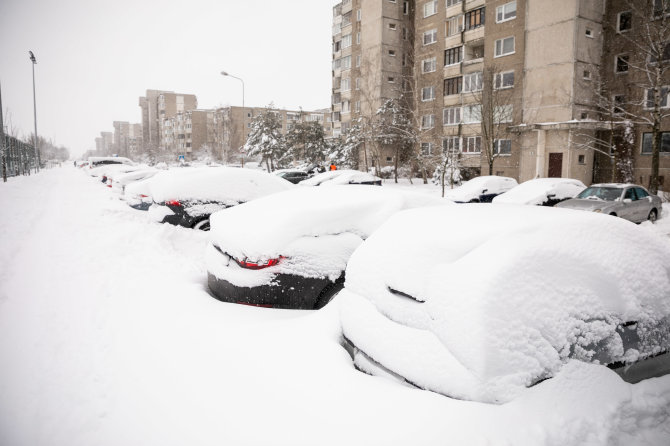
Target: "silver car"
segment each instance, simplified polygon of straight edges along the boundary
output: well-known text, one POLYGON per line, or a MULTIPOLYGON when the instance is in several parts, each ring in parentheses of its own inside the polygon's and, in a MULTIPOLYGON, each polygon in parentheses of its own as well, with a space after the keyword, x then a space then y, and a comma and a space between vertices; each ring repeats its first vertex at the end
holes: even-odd
POLYGON ((648 220, 654 222, 660 216, 662 209, 661 199, 657 196, 652 195, 643 187, 631 184, 610 183, 606 184, 596 184, 592 185, 573 198, 556 205, 558 207, 589 211, 616 216, 638 223, 648 220))

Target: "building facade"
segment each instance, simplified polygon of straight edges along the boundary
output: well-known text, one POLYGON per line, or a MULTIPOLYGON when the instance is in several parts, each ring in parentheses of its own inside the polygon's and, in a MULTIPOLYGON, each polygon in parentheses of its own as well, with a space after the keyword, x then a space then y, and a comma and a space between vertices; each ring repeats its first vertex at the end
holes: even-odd
POLYGON ((176 117, 178 113, 183 113, 187 111, 197 109, 197 99, 195 95, 189 94, 180 94, 169 91, 153 90, 147 90, 145 96, 139 98, 139 105, 141 108, 142 119, 143 141, 145 145, 149 145, 160 150, 166 150, 164 138, 165 132, 163 125, 166 120, 176 117))
MULTIPOLYGON (((618 29, 624 11, 624 27, 628 26, 626 11, 630 10, 631 0, 513 0, 345 0, 334 7, 333 31, 332 112, 335 136, 344 133, 355 122, 371 118, 384 100, 402 96, 409 102, 419 141, 417 149, 424 155, 437 157, 453 152, 460 168, 471 176, 488 173, 513 177, 521 181, 539 177, 572 177, 589 184, 610 175, 607 171, 613 156, 595 155, 604 151, 602 145, 612 121, 605 115, 599 93, 603 79, 622 84, 624 76, 616 72, 615 59, 627 47, 632 55, 634 43, 618 29)), ((634 130, 634 157, 635 180, 643 184, 648 180, 649 150, 644 128, 636 126, 634 130)), ((382 165, 390 165, 394 161, 388 152, 377 161, 382 165)), ((662 155, 661 170, 666 173, 668 158, 662 155)), ((666 143, 663 154, 670 152, 670 131, 666 143)), ((653 6, 661 0, 640 0, 653 6)), ((643 96, 644 90, 632 94, 643 96)))

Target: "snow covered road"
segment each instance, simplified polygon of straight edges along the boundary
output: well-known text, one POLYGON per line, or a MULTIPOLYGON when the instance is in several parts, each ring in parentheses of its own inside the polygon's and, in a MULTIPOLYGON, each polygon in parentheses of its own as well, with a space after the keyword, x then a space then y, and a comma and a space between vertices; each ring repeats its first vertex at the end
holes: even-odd
POLYGON ((574 362, 560 376, 536 386, 526 396, 503 406, 458 401, 357 372, 339 343, 340 331, 337 300, 319 312, 262 309, 221 303, 207 293, 203 254, 208 234, 151 222, 146 214, 129 208, 95 180, 68 166, 0 183, 0 427, 0 446, 258 445, 408 445, 465 444, 469 445, 612 444, 670 444, 670 376, 631 386, 606 369, 574 362))

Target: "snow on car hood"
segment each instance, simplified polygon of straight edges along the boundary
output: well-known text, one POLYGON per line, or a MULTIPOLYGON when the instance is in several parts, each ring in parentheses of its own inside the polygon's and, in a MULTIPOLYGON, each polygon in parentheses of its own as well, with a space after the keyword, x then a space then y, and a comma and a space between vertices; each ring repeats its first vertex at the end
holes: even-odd
POLYGON ((485 189, 487 194, 501 193, 505 192, 518 185, 515 179, 505 177, 495 176, 481 176, 472 179, 461 186, 445 193, 445 197, 453 201, 462 202, 467 202, 480 197, 485 189))
POLYGON ((304 186, 345 185, 345 184, 377 181, 381 180, 380 178, 368 173, 355 170, 345 170, 347 169, 324 172, 309 179, 301 181, 299 185, 304 186))
POLYGON ((670 344, 670 241, 629 222, 597 214, 541 207, 465 204, 447 209, 435 207, 402 212, 392 217, 355 252, 347 265, 345 290, 340 294, 343 334, 372 359, 420 387, 458 398, 490 402, 507 402, 520 394, 527 386, 555 375, 570 358, 596 362, 632 361, 670 344), (617 325, 637 320, 644 351, 625 349, 617 325), (660 331, 653 330, 663 318, 660 331))
POLYGON ((248 169, 221 167, 205 167, 203 168, 185 168, 175 169, 160 173, 152 178, 150 182, 150 194, 156 202, 163 202, 167 200, 184 200, 215 201, 229 205, 233 205, 294 187, 290 182, 265 172, 248 169))
POLYGON ((340 275, 354 249, 390 216, 401 210, 419 206, 451 204, 445 200, 427 195, 376 187, 351 185, 322 188, 297 188, 220 211, 211 216, 210 239, 222 251, 238 259, 266 260, 272 258, 285 257, 278 265, 263 270, 267 277, 260 278, 264 273, 256 271, 240 271, 236 277, 230 277, 230 268, 222 270, 216 266, 216 258, 210 259, 208 270, 219 277, 250 287, 249 281, 261 280, 265 283, 276 273, 294 274, 306 277, 328 277, 334 280, 340 275))
POLYGON ((579 180, 563 178, 539 178, 531 180, 525 182, 503 194, 498 196, 493 199, 493 203, 536 205, 540 205, 551 195, 560 200, 574 197, 587 187, 579 180))

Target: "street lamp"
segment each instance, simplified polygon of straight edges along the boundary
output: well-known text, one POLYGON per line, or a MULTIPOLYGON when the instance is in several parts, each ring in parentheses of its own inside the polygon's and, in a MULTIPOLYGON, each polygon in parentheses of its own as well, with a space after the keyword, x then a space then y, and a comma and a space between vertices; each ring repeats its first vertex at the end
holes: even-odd
MULTIPOLYGON (((228 77, 231 77, 238 80, 242 83, 242 98, 243 120, 243 139, 246 144, 246 131, 247 133, 246 126, 246 112, 244 102, 245 90, 244 85, 244 81, 240 78, 230 74, 225 71, 221 71, 221 75, 228 77)), ((244 157, 242 154, 242 167, 244 167, 244 157)))
POLYGON ((39 171, 39 163, 38 140, 37 133, 36 110, 36 104, 35 81, 35 65, 37 62, 35 57, 32 51, 29 51, 30 61, 31 59, 32 65, 33 91, 34 107, 34 143, 36 170, 36 172, 39 171))

